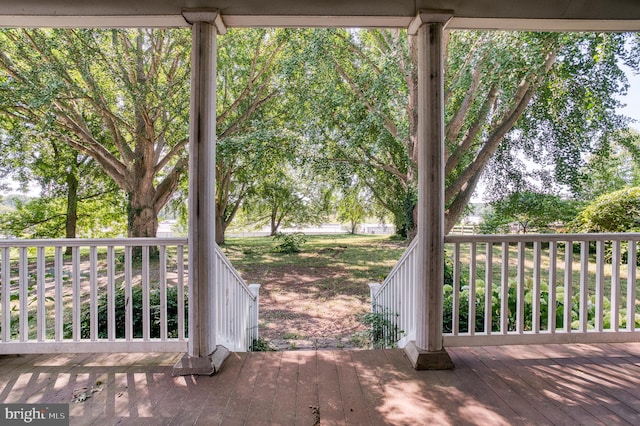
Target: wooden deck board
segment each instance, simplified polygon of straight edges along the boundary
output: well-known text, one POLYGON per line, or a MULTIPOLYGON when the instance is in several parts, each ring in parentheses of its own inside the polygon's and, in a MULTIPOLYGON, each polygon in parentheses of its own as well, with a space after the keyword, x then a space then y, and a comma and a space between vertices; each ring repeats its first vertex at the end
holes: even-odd
POLYGON ((599 425, 640 424, 640 343, 587 345, 539 345, 448 349, 457 367, 451 371, 414 371, 401 350, 369 351, 313 351, 231 354, 220 373, 212 377, 200 376, 171 377, 171 367, 180 354, 67 354, 0 357, 0 403, 70 402, 71 425, 153 425, 214 424, 339 425, 427 424, 450 425, 506 425, 510 424, 599 425), (71 403, 73 390, 99 384, 103 390, 80 404, 71 403))
MULTIPOLYGON (((246 422, 247 425, 258 425, 266 422, 270 422, 273 414, 273 409, 282 359, 283 352, 267 352, 260 371, 253 389, 253 393, 246 422)), ((251 356, 255 355, 254 352, 251 356)))
MULTIPOLYGON (((595 416, 606 424, 612 422, 635 424, 640 424, 639 414, 625 404, 629 396, 627 392, 618 392, 610 379, 604 380, 596 380, 596 376, 591 368, 595 360, 600 359, 600 350, 595 351, 596 355, 592 357, 579 346, 569 347, 571 357, 559 357, 554 360, 555 365, 545 366, 548 371, 555 373, 556 377, 562 377, 565 385, 575 393, 575 398, 582 398, 586 401, 584 405, 595 416)), ((558 345, 551 345, 552 351, 558 345)), ((536 347, 534 350, 539 351, 536 347)))
POLYGON ((361 387, 356 368, 351 355, 352 352, 346 351, 335 351, 334 353, 338 377, 339 392, 343 403, 344 414, 346 423, 350 425, 359 424, 372 424, 373 422, 369 415, 370 409, 367 405, 364 395, 365 393, 361 387))
POLYGON ((525 384, 531 388, 526 391, 543 410, 546 416, 555 424, 573 424, 573 420, 577 420, 581 424, 586 424, 593 423, 597 421, 594 417, 580 406, 574 404, 565 394, 554 389, 552 385, 546 381, 544 376, 539 373, 536 369, 522 363, 518 360, 509 356, 508 347, 489 347, 484 348, 487 352, 495 357, 499 356, 502 361, 508 368, 508 377, 525 384))
POLYGON ((291 425, 295 424, 296 418, 296 400, 298 381, 298 353, 290 351, 282 353, 281 359, 275 386, 274 396, 271 417, 271 423, 281 425, 291 425))

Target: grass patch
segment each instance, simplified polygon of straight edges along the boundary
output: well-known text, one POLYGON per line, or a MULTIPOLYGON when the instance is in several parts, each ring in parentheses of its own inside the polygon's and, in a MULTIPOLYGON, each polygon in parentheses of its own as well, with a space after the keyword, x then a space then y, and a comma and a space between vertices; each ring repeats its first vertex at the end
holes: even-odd
POLYGON ((361 235, 340 234, 336 235, 307 235, 305 244, 301 246, 301 251, 297 253, 279 253, 275 251, 279 242, 270 237, 257 237, 229 238, 225 244, 221 247, 234 266, 244 274, 249 274, 257 267, 262 270, 294 267, 298 269, 307 269, 312 273, 327 269, 346 271, 354 280, 361 281, 381 282, 391 270, 406 248, 404 242, 394 241, 384 235, 361 235))

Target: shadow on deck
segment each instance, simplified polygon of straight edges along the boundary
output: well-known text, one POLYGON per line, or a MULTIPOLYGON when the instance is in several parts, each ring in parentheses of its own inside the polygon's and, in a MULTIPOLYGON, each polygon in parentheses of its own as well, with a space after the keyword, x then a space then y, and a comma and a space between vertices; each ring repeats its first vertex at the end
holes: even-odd
POLYGON ((202 425, 268 424, 297 425, 332 424, 364 425, 381 424, 537 424, 640 424, 640 343, 619 344, 507 346, 503 347, 449 348, 457 369, 450 371, 414 371, 401 350, 367 351, 303 351, 231 354, 220 374, 210 377, 171 377, 172 366, 182 354, 76 354, 0 356, 0 403, 70 403, 71 424, 202 425), (84 402, 72 403, 74 395, 92 387, 99 390, 84 402))

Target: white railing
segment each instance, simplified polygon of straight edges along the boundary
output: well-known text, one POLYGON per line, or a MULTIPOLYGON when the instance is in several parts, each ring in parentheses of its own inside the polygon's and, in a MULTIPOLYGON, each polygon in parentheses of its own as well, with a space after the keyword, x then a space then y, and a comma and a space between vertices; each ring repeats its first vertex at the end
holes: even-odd
POLYGON ((220 249, 216 245, 216 261, 215 270, 217 271, 215 300, 217 304, 216 312, 217 336, 217 343, 224 346, 231 351, 242 352, 250 350, 258 338, 258 313, 259 303, 258 292, 261 285, 257 284, 247 285, 220 249))
MULTIPOLYGON (((0 240, 0 353, 103 352, 186 352, 188 335, 188 281, 187 240, 183 238, 139 239, 70 239, 48 240, 0 240)), ((218 248, 216 257, 218 274, 216 304, 218 330, 223 344, 232 350, 248 350, 257 334, 257 285, 246 286, 218 248)))
POLYGON ((444 320, 445 346, 470 345, 628 341, 640 339, 640 317, 637 306, 638 244, 640 233, 622 234, 569 234, 448 236, 444 239, 452 257, 452 277, 444 289, 444 320))
MULTIPOLYGON (((445 237, 447 265, 445 273, 443 293, 443 330, 445 346, 521 344, 534 343, 607 342, 640 341, 640 310, 638 306, 639 233, 621 234, 470 235, 445 237)), ((408 341, 415 338, 414 310, 415 278, 413 274, 415 245, 413 243, 382 285, 373 284, 371 294, 373 312, 383 313, 391 334, 398 329, 404 331, 397 344, 401 347, 408 341)))
POLYGON ((372 311, 382 316, 375 333, 374 339, 387 346, 393 341, 399 347, 403 347, 409 341, 415 339, 415 291, 416 247, 417 239, 414 239, 382 284, 370 284, 372 311))

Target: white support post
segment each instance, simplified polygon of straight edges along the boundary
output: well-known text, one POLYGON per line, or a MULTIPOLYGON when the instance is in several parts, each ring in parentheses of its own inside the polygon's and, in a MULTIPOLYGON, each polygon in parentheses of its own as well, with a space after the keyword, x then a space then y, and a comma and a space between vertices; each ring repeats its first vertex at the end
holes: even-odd
POLYGON ((215 238, 215 182, 216 148, 216 64, 217 34, 226 32, 218 10, 198 10, 183 11, 184 18, 192 25, 191 89, 189 159, 189 273, 188 277, 189 305, 189 335, 188 354, 174 366, 173 375, 189 375, 193 374, 210 375, 217 371, 228 354, 228 350, 217 346, 215 316, 216 305, 215 294, 216 281, 215 260, 216 247, 215 238))
POLYGON ((449 369, 454 367, 451 359, 443 347, 442 326, 442 306, 444 271, 444 108, 443 33, 445 25, 454 14, 450 11, 421 11, 409 27, 409 33, 418 38, 418 204, 417 234, 418 242, 416 274, 417 278, 416 295, 416 340, 408 343, 405 350, 415 369, 449 369))

